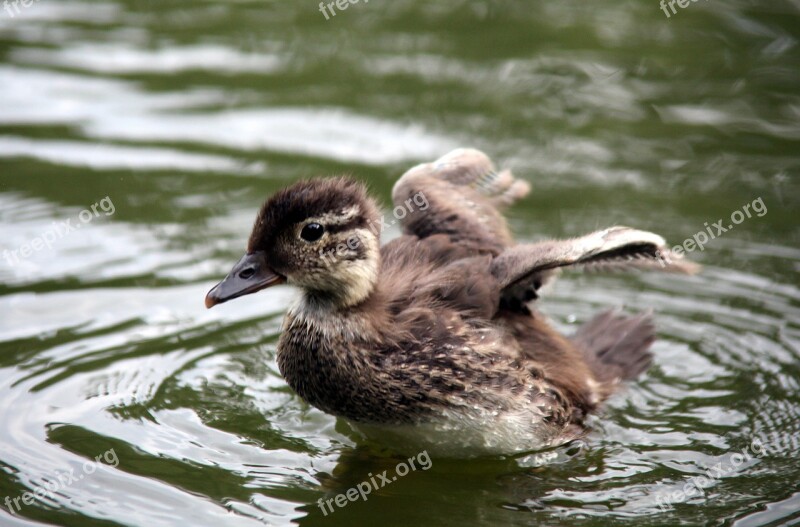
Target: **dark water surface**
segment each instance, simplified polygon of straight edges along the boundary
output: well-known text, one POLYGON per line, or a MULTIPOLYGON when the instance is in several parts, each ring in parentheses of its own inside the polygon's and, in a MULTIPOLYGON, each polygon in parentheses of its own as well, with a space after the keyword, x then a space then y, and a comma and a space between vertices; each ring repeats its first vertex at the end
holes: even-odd
POLYGON ((800 239, 797 177, 800 169, 800 6, 797 0, 693 1, 667 18, 655 0, 442 1, 378 0, 354 5, 327 21, 314 1, 85 1, 39 0, 17 12, 0 11, 0 496, 0 525, 146 526, 221 525, 791 525, 800 523, 800 239), (439 460, 325 516, 316 501, 333 498, 401 461, 389 452, 357 445, 347 425, 302 403, 282 381, 274 361, 281 316, 296 293, 282 287, 206 312, 202 297, 240 255, 256 209, 267 194, 303 176, 349 173, 366 180, 386 205, 392 183, 408 167, 459 146, 476 146, 532 183, 535 190, 509 214, 521 240, 572 236, 617 223, 655 231, 677 244, 710 227, 717 237, 689 255, 706 266, 701 276, 629 275, 564 275, 541 307, 567 333, 606 306, 656 310, 659 331, 654 368, 613 401, 584 443, 509 459, 439 460))

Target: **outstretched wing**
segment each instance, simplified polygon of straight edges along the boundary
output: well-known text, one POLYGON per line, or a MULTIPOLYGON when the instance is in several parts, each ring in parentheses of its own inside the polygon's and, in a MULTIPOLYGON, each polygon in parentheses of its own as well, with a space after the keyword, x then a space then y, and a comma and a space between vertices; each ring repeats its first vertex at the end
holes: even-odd
MULTIPOLYGON (((490 159, 482 152, 472 149, 457 149, 434 162, 419 165, 407 171, 397 182, 392 193, 394 205, 410 211, 402 221, 404 233, 422 239, 438 235, 445 236, 448 242, 458 247, 459 258, 490 253, 494 258, 490 270, 501 288, 500 309, 527 312, 526 303, 538 297, 538 290, 563 268, 568 267, 584 270, 621 270, 642 269, 692 274, 701 268, 667 249, 665 240, 656 234, 624 227, 614 227, 577 238, 516 245, 501 212, 504 208, 527 194, 530 186, 524 181, 515 179, 509 171, 497 172, 490 159)), ((441 263, 452 261, 456 258, 440 258, 441 263)))
POLYGON ((491 271, 504 291, 504 297, 514 297, 522 291, 539 288, 533 282, 546 272, 566 267, 575 267, 590 270, 620 270, 641 269, 694 274, 701 266, 685 260, 679 255, 668 250, 664 238, 653 233, 617 226, 580 237, 566 240, 555 240, 532 244, 522 244, 509 248, 492 261, 491 271))
POLYGON ((404 233, 424 238, 437 234, 447 235, 452 242, 482 254, 497 254, 515 242, 500 211, 529 192, 529 185, 524 181, 515 179, 510 171, 497 172, 490 159, 482 152, 472 149, 457 149, 431 163, 422 164, 409 169, 395 184, 392 194, 394 205, 410 211, 402 221, 404 233))

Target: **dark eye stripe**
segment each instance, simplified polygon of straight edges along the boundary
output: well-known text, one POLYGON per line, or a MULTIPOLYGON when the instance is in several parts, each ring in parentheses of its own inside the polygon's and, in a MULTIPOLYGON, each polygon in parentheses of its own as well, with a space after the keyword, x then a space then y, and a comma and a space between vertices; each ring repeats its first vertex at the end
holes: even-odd
MULTIPOLYGON (((364 227, 368 224, 365 218, 358 216, 347 223, 338 225, 332 225, 328 226, 327 231, 331 233, 335 233, 364 227)), ((377 224, 375 228, 379 228, 377 224)))

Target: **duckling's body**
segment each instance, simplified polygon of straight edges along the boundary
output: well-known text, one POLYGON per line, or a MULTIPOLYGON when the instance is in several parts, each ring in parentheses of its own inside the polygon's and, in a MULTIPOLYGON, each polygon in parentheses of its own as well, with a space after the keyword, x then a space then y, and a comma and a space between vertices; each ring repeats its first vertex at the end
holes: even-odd
POLYGON ((403 215, 404 235, 380 248, 377 209, 360 184, 343 178, 301 182, 269 199, 259 214, 245 256, 226 279, 208 294, 208 306, 281 282, 299 285, 304 293, 287 314, 278 346, 278 367, 290 386, 305 400, 324 411, 348 419, 364 431, 456 455, 525 451, 563 443, 582 434, 585 420, 623 381, 634 377, 649 367, 653 328, 649 315, 626 317, 606 312, 584 326, 572 340, 560 335, 530 305, 542 284, 563 266, 645 267, 689 271, 690 266, 667 252, 660 236, 620 227, 572 240, 515 246, 499 209, 527 193, 527 185, 506 172, 497 174, 486 156, 474 150, 458 150, 431 164, 416 166, 399 179, 392 196, 396 206, 408 209, 403 215))

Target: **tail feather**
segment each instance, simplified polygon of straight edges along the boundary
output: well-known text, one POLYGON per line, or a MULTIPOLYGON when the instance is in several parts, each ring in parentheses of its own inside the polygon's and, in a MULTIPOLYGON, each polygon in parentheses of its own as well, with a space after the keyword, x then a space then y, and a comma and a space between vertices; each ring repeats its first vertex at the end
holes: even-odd
POLYGON ((652 317, 652 312, 648 311, 635 316, 626 316, 615 310, 608 310, 596 316, 578 330, 572 339, 583 349, 588 362, 597 380, 604 384, 615 384, 621 380, 632 380, 649 368, 652 363, 653 356, 649 349, 655 339, 655 328, 652 317))

